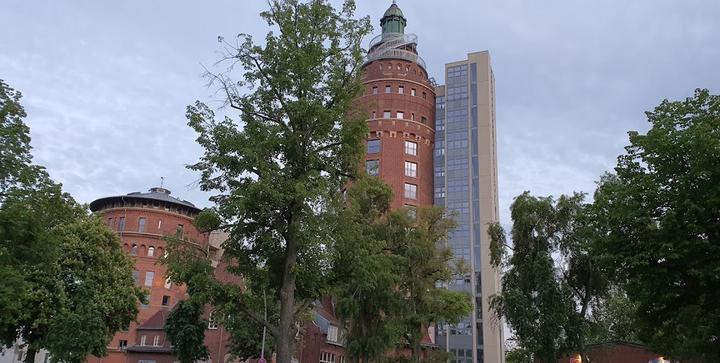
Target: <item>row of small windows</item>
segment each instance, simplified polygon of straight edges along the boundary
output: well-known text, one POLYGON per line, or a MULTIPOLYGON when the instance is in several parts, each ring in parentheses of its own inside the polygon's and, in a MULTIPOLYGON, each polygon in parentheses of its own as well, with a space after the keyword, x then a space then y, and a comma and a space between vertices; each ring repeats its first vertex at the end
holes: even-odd
MULTIPOLYGON (((417 198, 417 184, 405 183, 404 186, 404 198, 416 200, 417 198)), ((366 160, 366 170, 368 175, 375 176, 379 176, 379 160, 366 160)), ((417 163, 405 161, 405 168, 404 170, 405 176, 415 178, 417 177, 417 163)))
MULTIPOLYGON (((386 110, 384 111, 383 112, 383 118, 385 119, 389 119, 393 118, 392 115, 392 111, 390 110, 386 110)), ((395 116, 396 119, 406 119, 404 111, 396 111, 395 116)), ((420 120, 423 124, 427 124, 427 117, 423 116, 421 116, 420 120)), ((414 121, 416 121, 416 118, 415 113, 410 113, 410 117, 409 120, 414 121)), ((373 119, 377 118, 377 113, 376 111, 372 111, 371 118, 373 119)))
MULTIPOLYGON (((366 160, 366 171, 368 175, 373 176, 378 176, 380 167, 380 160, 374 159, 376 160, 366 160)), ((408 161, 404 161, 404 175, 408 177, 417 178, 417 163, 408 161)))
MULTIPOLYGON (((120 217, 114 218, 109 216, 106 223, 108 227, 113 228, 117 227, 117 231, 125 231, 126 223, 126 217, 120 217)), ((138 217, 137 232, 143 233, 146 232, 147 221, 147 217, 138 217)), ((176 227, 176 237, 181 237, 184 231, 184 225, 179 223, 176 227)), ((159 231, 161 228, 163 223, 162 219, 158 219, 157 228, 159 231)))
POLYGON ((345 363, 345 357, 343 356, 339 356, 337 362, 335 353, 323 351, 321 351, 320 354, 319 363, 345 363))
MULTIPOLYGON (((148 249, 146 250, 144 245, 139 246, 136 244, 132 244, 129 248, 129 252, 131 256, 137 256, 140 254, 149 257, 154 257, 156 254, 156 248, 152 245, 146 248, 148 249)), ((162 248, 158 246, 158 252, 162 252, 162 248)), ((125 247, 126 251, 128 250, 128 246, 126 243, 125 247)))
MULTIPOLYGON (((400 94, 405 94, 405 87, 404 85, 400 85, 397 89, 397 93, 400 94)), ((389 94, 392 93, 392 86, 390 85, 385 85, 385 94, 389 94)), ((372 89, 372 94, 376 96, 379 92, 378 86, 373 86, 372 89)), ((410 96, 417 96, 417 92, 415 88, 411 88, 410 91, 410 96)), ((427 92, 422 92, 422 97, 423 99, 427 99, 427 92)))
MULTIPOLYGON (((381 139, 372 139, 367 141, 367 154, 375 154, 380 153, 381 149, 381 139)), ((410 141, 404 140, 404 148, 405 154, 415 156, 417 155, 418 146, 417 142, 410 141)))

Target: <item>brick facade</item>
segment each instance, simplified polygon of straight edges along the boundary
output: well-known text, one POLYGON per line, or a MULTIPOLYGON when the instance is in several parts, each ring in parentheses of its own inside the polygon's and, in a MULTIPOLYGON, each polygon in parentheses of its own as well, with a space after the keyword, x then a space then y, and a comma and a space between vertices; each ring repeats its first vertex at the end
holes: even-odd
MULTIPOLYGON (((171 345, 167 342, 163 328, 168 314, 179 301, 187 297, 186 288, 166 281, 166 267, 159 263, 159 258, 163 256, 166 250, 165 236, 172 235, 181 237, 189 243, 195 244, 197 248, 207 251, 209 255, 219 257, 217 244, 210 243, 210 234, 199 232, 194 225, 194 217, 201 211, 190 203, 171 197, 169 191, 161 188, 152 188, 149 193, 132 193, 122 196, 102 198, 91 203, 90 207, 109 227, 118 233, 124 250, 132 257, 135 263, 133 274, 138 285, 144 288, 148 293, 148 305, 141 305, 135 322, 131 324, 127 331, 118 332, 108 346, 108 355, 102 358, 92 357, 87 358, 87 363, 137 363, 141 361, 155 361, 155 363, 171 363, 177 360, 171 353, 171 345)), ((210 351, 212 362, 226 362, 228 334, 221 328, 206 330, 205 344, 210 351)), ((221 280, 232 279, 219 269, 216 273, 221 280)))
POLYGON ((425 70, 414 62, 396 59, 384 59, 367 63, 363 68, 364 76, 363 83, 365 88, 364 93, 358 101, 363 111, 367 114, 369 130, 368 140, 380 140, 380 153, 366 153, 366 161, 379 160, 379 177, 392 188, 394 195, 391 207, 395 209, 405 206, 431 206, 433 201, 433 153, 435 133, 435 93, 425 70), (416 198, 408 198, 405 194, 405 182, 417 186, 416 198), (409 141, 417 144, 416 156, 406 152, 405 141, 409 141), (405 161, 415 163, 415 177, 406 175, 405 161))

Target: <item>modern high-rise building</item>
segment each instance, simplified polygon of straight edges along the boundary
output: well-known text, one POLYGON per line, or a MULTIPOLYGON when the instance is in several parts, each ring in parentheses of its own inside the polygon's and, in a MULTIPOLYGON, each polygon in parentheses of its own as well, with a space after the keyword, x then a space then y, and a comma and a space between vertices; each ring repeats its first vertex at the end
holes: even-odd
POLYGON ((469 273, 452 281, 447 288, 470 293, 474 298, 472 315, 453 325, 445 324, 437 328, 436 342, 454 354, 457 362, 504 362, 502 325, 490 311, 488 298, 498 292, 500 280, 498 271, 490 265, 488 225, 499 220, 496 142, 494 78, 488 51, 469 54, 466 60, 445 64, 446 85, 436 87, 436 139, 433 164, 434 170, 434 204, 445 207, 453 215, 458 225, 448 238, 447 245, 454 253, 456 259, 462 259, 469 267, 469 273))
POLYGON ((359 101, 368 113, 369 131, 365 161, 368 174, 377 176, 391 186, 394 193, 392 208, 438 205, 453 213, 458 225, 445 243, 455 253, 455 258, 464 260, 470 271, 449 283, 448 289, 464 291, 473 296, 473 313, 457 324, 440 324, 429 342, 454 354, 456 362, 489 363, 504 362, 502 325, 489 310, 488 298, 499 291, 499 274, 490 266, 488 224, 499 220, 496 154, 494 79, 488 51, 472 53, 464 60, 447 64, 445 68, 445 86, 437 86, 429 77, 425 63, 417 51, 417 35, 404 33, 408 21, 394 1, 381 20, 382 34, 371 40, 367 59, 363 67, 365 91, 359 101))

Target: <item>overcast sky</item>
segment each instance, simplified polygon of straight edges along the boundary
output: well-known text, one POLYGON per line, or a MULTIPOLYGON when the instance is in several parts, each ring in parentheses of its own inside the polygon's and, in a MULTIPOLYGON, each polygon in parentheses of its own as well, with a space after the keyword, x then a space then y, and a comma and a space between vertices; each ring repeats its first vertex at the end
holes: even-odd
MULTIPOLYGON (((441 82, 445 63, 465 58, 467 52, 490 50, 496 81, 501 215, 505 224, 509 219, 508 209, 513 197, 525 190, 544 196, 579 191, 591 192, 600 174, 612 168, 627 142, 626 130, 647 130, 644 113, 664 99, 683 99, 699 87, 720 93, 720 1, 609 0, 523 1, 398 0, 409 22, 406 31, 419 35, 419 50, 428 65, 429 74, 441 82)), ((218 58, 217 35, 229 38, 241 32, 263 37, 268 27, 257 15, 267 6, 264 0, 206 1, 134 0, 114 1, 2 0, 0 15, 0 78, 23 93, 36 159, 82 203, 102 197, 149 189, 165 177, 165 184, 175 195, 202 207, 210 204, 196 185, 197 175, 185 168, 202 154, 184 117, 185 107, 197 99, 211 101, 213 92, 205 86, 201 65, 212 66, 218 58)), ((370 15, 377 35, 379 18, 392 1, 358 0, 358 14, 370 15)))

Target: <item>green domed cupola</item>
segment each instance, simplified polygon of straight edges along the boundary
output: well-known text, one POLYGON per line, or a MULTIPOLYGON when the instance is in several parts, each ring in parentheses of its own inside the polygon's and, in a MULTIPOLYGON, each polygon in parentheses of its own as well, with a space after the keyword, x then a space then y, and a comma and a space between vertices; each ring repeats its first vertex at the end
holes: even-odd
POLYGON ((404 30, 407 23, 407 21, 402 12, 395 2, 393 0, 393 4, 388 8, 380 22, 382 27, 382 34, 384 35, 393 33, 396 34, 404 34, 404 30))

